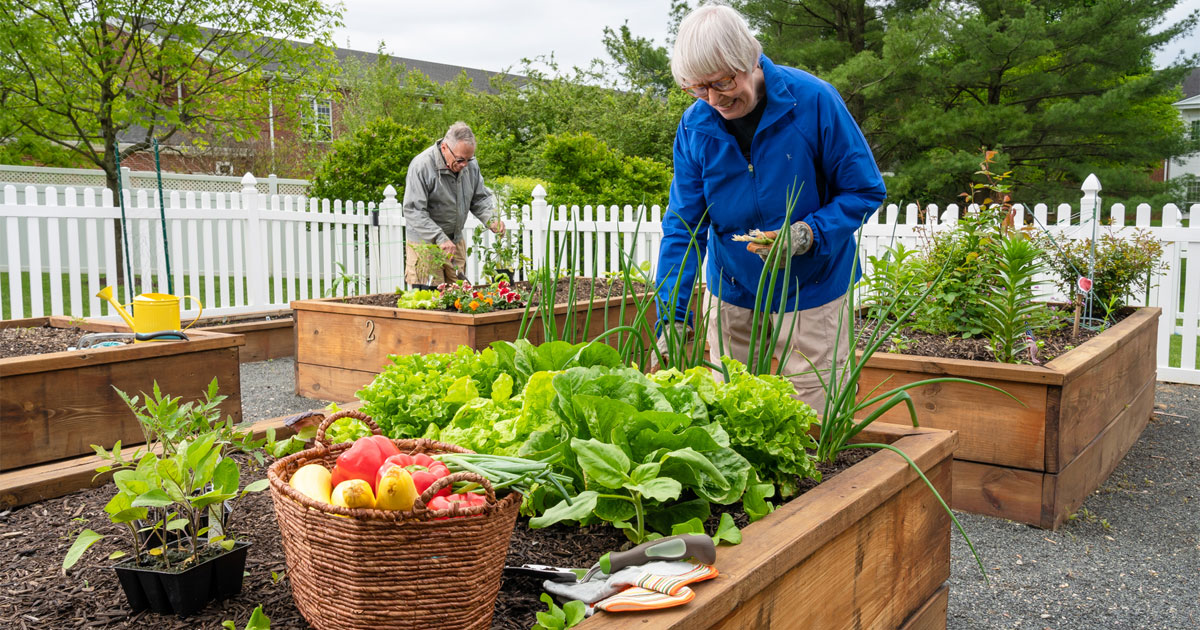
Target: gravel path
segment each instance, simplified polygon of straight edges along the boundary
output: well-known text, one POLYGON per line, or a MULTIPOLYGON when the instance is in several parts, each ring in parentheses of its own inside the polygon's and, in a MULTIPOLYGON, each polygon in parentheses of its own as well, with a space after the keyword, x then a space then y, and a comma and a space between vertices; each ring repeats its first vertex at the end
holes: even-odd
POLYGON ((1200 387, 1159 383, 1156 392, 1156 413, 1138 441, 1108 479, 1077 513, 1075 518, 1053 533, 1010 521, 962 513, 958 515, 984 561, 992 585, 985 584, 965 542, 957 533, 953 534, 948 628, 966 630, 1023 628, 1084 629, 1200 629, 1200 387))
MULTIPOLYGON (((1159 383, 1156 394, 1156 414, 1138 441, 1107 481, 1084 505, 1073 519, 1054 533, 1001 519, 957 513, 985 563, 992 584, 985 583, 964 540, 953 533, 948 628, 952 630, 982 630, 1019 628, 1067 630, 1132 628, 1137 630, 1200 629, 1200 387, 1159 383)), ((294 368, 291 358, 242 365, 243 417, 256 420, 323 407, 327 402, 294 396, 294 368)))
POLYGON ((327 405, 327 401, 306 398, 295 395, 295 370, 293 358, 283 358, 265 361, 241 364, 241 391, 243 419, 257 421, 322 408, 327 405))

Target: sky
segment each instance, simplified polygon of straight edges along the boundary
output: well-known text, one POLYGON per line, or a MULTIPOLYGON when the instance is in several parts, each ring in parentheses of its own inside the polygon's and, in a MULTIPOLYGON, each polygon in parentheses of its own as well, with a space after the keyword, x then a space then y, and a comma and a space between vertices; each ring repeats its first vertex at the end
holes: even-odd
POLYGON ((561 69, 568 70, 573 66, 586 67, 594 57, 608 59, 601 39, 605 25, 616 30, 627 20, 633 35, 651 39, 659 46, 666 46, 670 0, 345 0, 344 26, 334 32, 334 43, 341 47, 374 52, 382 39, 385 43, 385 51, 396 56, 495 71, 522 69, 521 59, 553 54, 561 69))
MULTIPOLYGON (((396 56, 495 71, 522 69, 521 59, 553 54, 561 69, 568 70, 573 66, 586 67, 593 58, 608 59, 602 41, 604 26, 618 29, 627 19, 633 35, 651 39, 656 45, 667 46, 670 0, 345 0, 344 26, 334 32, 334 41, 338 46, 374 52, 382 39, 388 52, 396 56)), ((1182 50, 1187 54, 1200 53, 1200 28, 1185 39, 1178 40, 1156 54, 1156 65, 1163 67, 1173 61, 1182 50)), ((1168 24, 1178 21, 1200 6, 1196 0, 1183 0, 1165 17, 1168 24)))

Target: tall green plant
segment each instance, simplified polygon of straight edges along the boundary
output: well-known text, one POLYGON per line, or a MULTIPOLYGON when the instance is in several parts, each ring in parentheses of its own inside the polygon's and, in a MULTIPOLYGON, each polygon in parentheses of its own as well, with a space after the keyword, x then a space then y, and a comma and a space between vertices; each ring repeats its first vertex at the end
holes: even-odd
POLYGON ((981 300, 989 309, 983 322, 989 341, 989 347, 998 362, 1015 363, 1018 359, 1018 352, 1027 345, 1027 332, 1038 326, 1043 318, 1038 316, 1046 310, 1045 305, 1036 301, 1048 295, 1036 291, 1036 275, 1042 272, 1044 266, 1038 261, 1045 252, 1024 234, 1013 232, 992 245, 997 267, 995 287, 992 294, 982 296, 981 300))

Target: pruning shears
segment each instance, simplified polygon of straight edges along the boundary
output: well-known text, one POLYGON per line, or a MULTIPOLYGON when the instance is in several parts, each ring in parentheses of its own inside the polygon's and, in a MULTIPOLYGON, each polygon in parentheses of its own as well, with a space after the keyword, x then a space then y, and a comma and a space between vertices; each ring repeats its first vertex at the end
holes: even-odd
POLYGON ((518 566, 504 566, 504 572, 509 575, 531 577, 558 582, 578 582, 587 573, 587 569, 577 568, 567 568, 536 564, 525 564, 518 566))

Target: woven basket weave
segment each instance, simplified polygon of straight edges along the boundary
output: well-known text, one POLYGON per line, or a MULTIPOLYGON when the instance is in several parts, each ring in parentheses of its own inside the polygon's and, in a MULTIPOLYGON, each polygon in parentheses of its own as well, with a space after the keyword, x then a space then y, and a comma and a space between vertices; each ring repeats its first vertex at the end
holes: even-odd
MULTIPOLYGON (((356 411, 344 411, 328 416, 317 431, 316 446, 274 462, 268 471, 273 502, 281 531, 294 600, 306 620, 320 630, 350 629, 489 628, 510 539, 522 499, 515 491, 498 500, 486 479, 468 472, 458 472, 437 481, 424 492, 411 510, 404 512, 340 507, 322 503, 300 493, 286 482, 304 464, 321 463, 332 470, 338 455, 350 447, 350 443, 330 445, 324 434, 329 425, 340 417, 357 417, 379 434, 378 426, 366 415, 356 411), (442 487, 454 481, 475 481, 487 490, 488 505, 434 512, 424 506, 442 487), (433 520, 454 514, 467 517, 433 520)), ((402 453, 471 452, 460 447, 424 439, 393 441, 402 453)))

